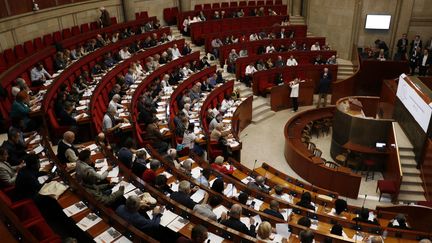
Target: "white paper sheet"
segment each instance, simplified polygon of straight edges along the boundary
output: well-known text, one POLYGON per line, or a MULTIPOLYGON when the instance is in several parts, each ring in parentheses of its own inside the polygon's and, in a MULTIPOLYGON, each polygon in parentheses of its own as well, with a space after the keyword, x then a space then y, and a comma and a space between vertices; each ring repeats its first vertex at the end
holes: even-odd
POLYGON ((102 219, 95 214, 93 213, 91 213, 89 214, 76 224, 81 230, 86 231, 95 225, 102 220, 102 219))
POLYGON ((288 223, 277 223, 276 226, 276 232, 277 234, 282 236, 283 237, 289 238, 290 234, 289 230, 289 226, 288 223))
POLYGON ((177 218, 167 225, 167 227, 175 232, 179 232, 185 225, 189 223, 189 220, 186 219, 179 216, 177 218))
POLYGON ((106 243, 111 242, 118 238, 122 236, 120 232, 119 232, 115 229, 112 226, 105 231, 93 239, 97 243, 106 243))
POLYGON ((107 177, 117 177, 119 173, 119 167, 117 166, 115 167, 113 167, 111 171, 110 170, 107 177))
POLYGON ((86 209, 88 207, 81 201, 80 201, 64 209, 63 210, 67 217, 70 217, 86 209))
POLYGON ((190 197, 194 202, 199 203, 203 200, 206 192, 204 190, 200 189, 199 189, 190 197))

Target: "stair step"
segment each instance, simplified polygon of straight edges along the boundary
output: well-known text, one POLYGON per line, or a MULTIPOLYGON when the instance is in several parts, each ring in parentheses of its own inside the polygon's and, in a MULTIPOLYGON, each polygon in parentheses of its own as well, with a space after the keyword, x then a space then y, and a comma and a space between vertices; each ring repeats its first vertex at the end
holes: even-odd
POLYGON ((407 202, 413 202, 424 201, 426 200, 424 195, 415 195, 403 193, 400 193, 398 197, 399 202, 400 201, 407 202))
POLYGON ((402 192, 407 193, 418 194, 422 194, 423 196, 424 192, 423 187, 420 185, 415 185, 403 184, 405 185, 401 185, 400 190, 402 192))
POLYGON ((416 160, 410 159, 402 159, 401 161, 401 165, 402 169, 407 168, 416 168, 417 166, 416 162, 414 161, 416 160))
POLYGON ((403 147, 402 146, 398 147, 398 148, 400 152, 403 151, 409 151, 413 152, 414 150, 414 148, 412 147, 403 147))
POLYGON ((400 157, 410 157, 414 158, 415 156, 414 152, 411 150, 412 151, 406 150, 399 150, 399 153, 400 157))
POLYGON ((240 96, 244 98, 246 98, 254 94, 253 93, 253 92, 249 90, 245 90, 247 91, 240 91, 240 96))
POLYGON ((266 99, 261 97, 262 98, 257 98, 257 99, 253 101, 252 105, 253 109, 263 106, 267 106, 269 105, 266 99))
POLYGON ((418 176, 412 176, 408 175, 406 177, 405 174, 402 178, 402 184, 421 184, 422 182, 421 178, 418 176))
POLYGON ((420 170, 416 169, 418 168, 412 167, 403 167, 402 170, 404 176, 407 175, 419 176, 421 174, 420 170))
POLYGON ((271 111, 270 107, 267 105, 261 105, 261 106, 254 108, 253 107, 252 113, 252 117, 255 117, 267 112, 271 111))
POLYGON ((252 121, 253 124, 256 124, 270 118, 270 117, 274 116, 276 112, 270 110, 270 111, 267 112, 259 115, 257 116, 253 116, 252 121))

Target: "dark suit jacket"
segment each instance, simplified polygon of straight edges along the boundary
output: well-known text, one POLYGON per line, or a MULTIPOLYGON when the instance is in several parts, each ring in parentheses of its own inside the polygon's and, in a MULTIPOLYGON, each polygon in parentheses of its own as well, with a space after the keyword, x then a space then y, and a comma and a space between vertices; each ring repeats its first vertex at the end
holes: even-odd
POLYGON ((25 167, 19 171, 16 180, 15 185, 17 193, 21 199, 22 198, 33 198, 38 195, 38 193, 42 186, 43 185, 39 183, 38 179, 39 173, 38 171, 34 171, 25 167))
POLYGON ((331 85, 332 75, 329 71, 326 78, 323 73, 321 76, 321 78, 318 87, 318 93, 329 93, 330 85, 331 85))
MULTIPOLYGON (((430 54, 429 53, 426 61, 426 65, 424 66, 431 65, 432 63, 432 55, 430 54)), ((421 55, 420 59, 419 60, 419 65, 422 66, 422 62, 423 62, 424 55, 421 55)))
POLYGON ((190 197, 190 196, 182 192, 173 192, 170 196, 170 198, 179 203, 185 206, 190 209, 193 209, 196 204, 190 197))
POLYGON ((296 203, 296 205, 301 206, 305 208, 312 209, 310 210, 315 210, 315 208, 311 203, 307 203, 300 201, 296 203))
POLYGON ((251 236, 254 237, 255 237, 255 230, 256 226, 255 225, 251 225, 249 230, 246 225, 239 220, 240 219, 229 218, 229 219, 222 221, 221 224, 222 224, 233 229, 251 236))
POLYGON ((263 212, 265 213, 281 219, 284 220, 284 219, 283 215, 279 212, 269 208, 267 210, 266 208, 263 212))
POLYGON ((7 162, 11 165, 14 166, 20 164, 20 163, 24 158, 27 154, 25 147, 19 144, 13 144, 11 141, 7 140, 3 143, 2 147, 6 149, 7 150, 9 155, 8 158, 7 162))

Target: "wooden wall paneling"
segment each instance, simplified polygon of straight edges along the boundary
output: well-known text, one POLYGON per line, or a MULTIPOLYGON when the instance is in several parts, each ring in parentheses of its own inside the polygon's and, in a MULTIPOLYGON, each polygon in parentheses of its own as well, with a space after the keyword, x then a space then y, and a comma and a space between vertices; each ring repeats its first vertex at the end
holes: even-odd
POLYGON ((9 6, 10 10, 10 16, 30 12, 32 11, 32 1, 30 0, 19 0, 21 1, 13 0, 6 0, 9 6))
POLYGON ((425 143, 424 149, 423 160, 420 170, 421 170, 421 174, 423 182, 423 186, 425 193, 426 200, 432 200, 432 141, 431 139, 427 139, 425 143))

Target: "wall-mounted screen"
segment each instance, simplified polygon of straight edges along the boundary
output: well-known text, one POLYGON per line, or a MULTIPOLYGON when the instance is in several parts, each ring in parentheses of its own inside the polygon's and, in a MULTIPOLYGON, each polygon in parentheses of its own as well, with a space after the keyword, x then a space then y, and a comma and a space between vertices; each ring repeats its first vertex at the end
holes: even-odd
POLYGON ((431 105, 426 102, 408 82, 411 82, 412 85, 416 85, 410 81, 406 81, 405 78, 408 77, 404 74, 399 76, 399 81, 397 91, 397 96, 402 103, 421 127, 426 134, 427 132, 432 113, 432 109, 431 105))
POLYGON ((366 17, 366 21, 365 28, 368 29, 388 30, 390 27, 391 15, 376 15, 368 14, 366 17))

